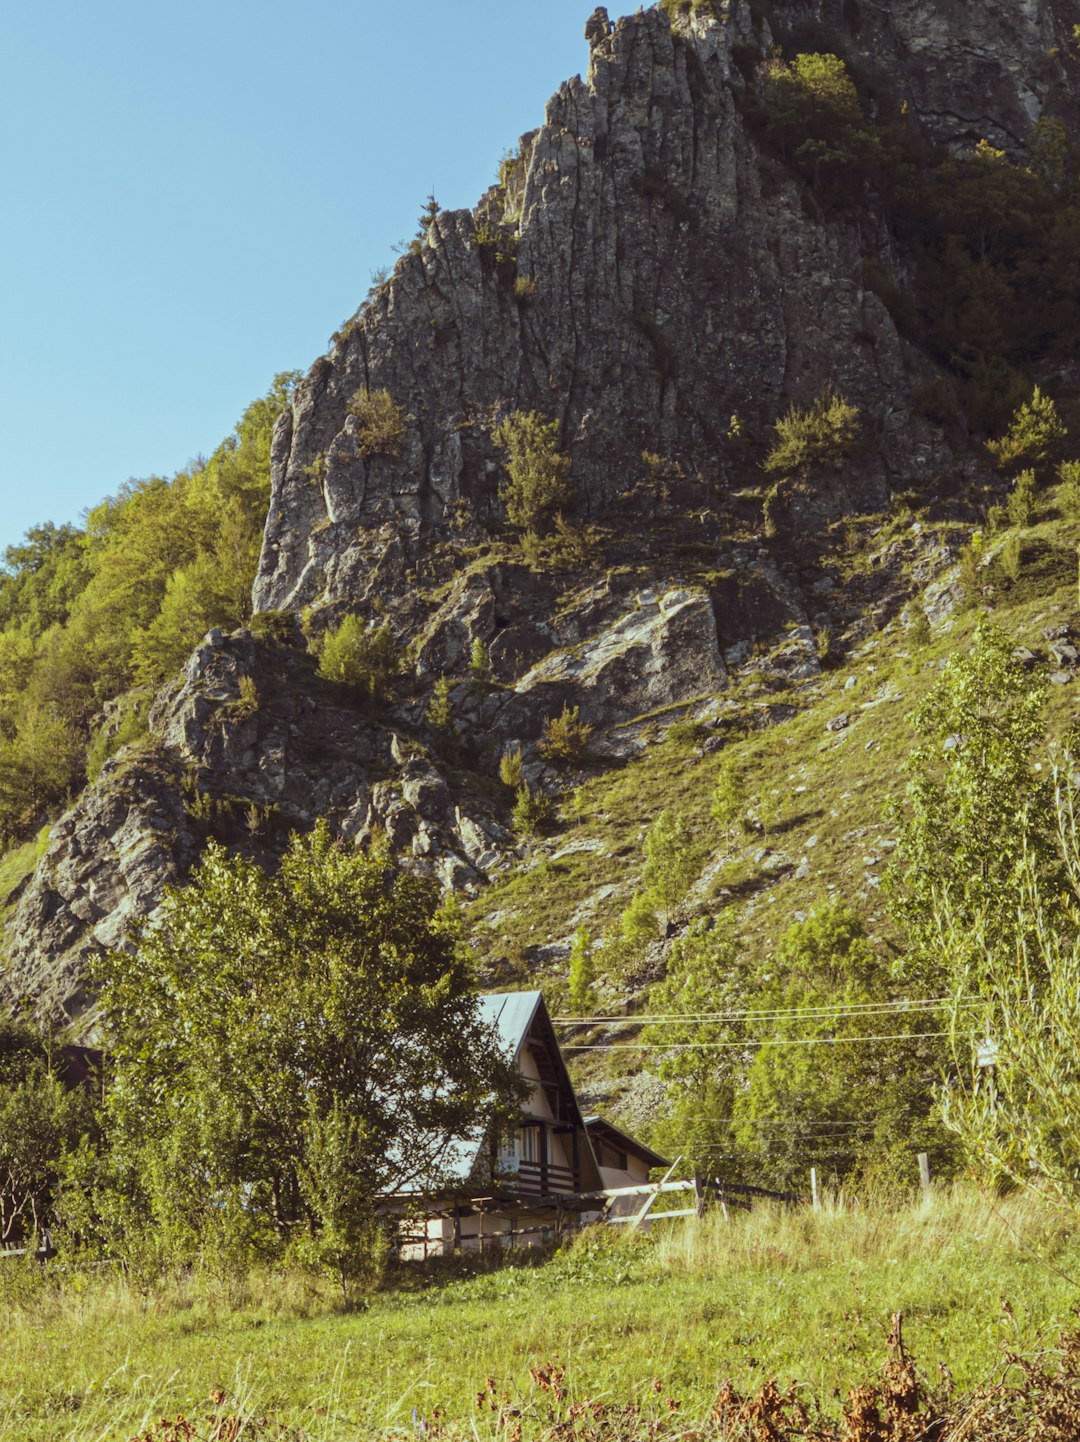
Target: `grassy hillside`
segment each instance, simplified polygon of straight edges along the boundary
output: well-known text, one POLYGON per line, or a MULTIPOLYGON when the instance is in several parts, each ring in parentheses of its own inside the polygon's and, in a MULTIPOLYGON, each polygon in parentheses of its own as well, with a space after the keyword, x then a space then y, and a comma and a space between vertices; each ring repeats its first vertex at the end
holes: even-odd
MULTIPOLYGON (((336 1442, 372 1436, 414 1436, 440 1414, 453 1435, 499 1437, 498 1413, 475 1405, 481 1390, 522 1411, 525 1436, 538 1436, 551 1424, 553 1399, 529 1374, 554 1360, 566 1369, 567 1396, 556 1413, 581 1400, 639 1404, 644 1416, 690 1428, 706 1417, 724 1381, 754 1392, 774 1376, 835 1418, 851 1386, 880 1374, 891 1312, 904 1312, 906 1341, 932 1387, 940 1383, 939 1363, 947 1363, 958 1391, 965 1392, 1002 1373, 1004 1349, 1028 1355, 1054 1343, 1075 1305, 1080 1249, 1075 1233, 1027 1201, 998 1202, 956 1192, 900 1213, 865 1209, 719 1215, 640 1239, 586 1238, 541 1266, 523 1256, 516 1265, 488 1271, 464 1257, 454 1271, 408 1269, 360 1315, 336 1315, 326 1297, 271 1277, 231 1299, 205 1278, 140 1298, 114 1280, 56 1275, 54 1286, 3 1272, 7 1320, 0 1370, 0 1442, 113 1442, 179 1412, 197 1420, 228 1411, 273 1421, 274 1430, 241 1434, 336 1442)), ((153 1430, 155 1439, 236 1435, 153 1430)))

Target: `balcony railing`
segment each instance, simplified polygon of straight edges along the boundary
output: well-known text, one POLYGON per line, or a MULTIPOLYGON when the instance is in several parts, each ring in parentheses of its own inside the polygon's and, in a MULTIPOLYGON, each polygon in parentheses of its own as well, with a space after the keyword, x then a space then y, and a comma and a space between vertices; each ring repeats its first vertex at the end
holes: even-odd
POLYGON ((538 1162, 521 1160, 518 1164, 517 1174, 518 1186, 523 1191, 544 1195, 562 1193, 572 1193, 575 1189, 575 1178, 573 1168, 549 1162, 545 1168, 538 1162), (544 1173, 546 1169, 546 1189, 544 1185, 544 1173))

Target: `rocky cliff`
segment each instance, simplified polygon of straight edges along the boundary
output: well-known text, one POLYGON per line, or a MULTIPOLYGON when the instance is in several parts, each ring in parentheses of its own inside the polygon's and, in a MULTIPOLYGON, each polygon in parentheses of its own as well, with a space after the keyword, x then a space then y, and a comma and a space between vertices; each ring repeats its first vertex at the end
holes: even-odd
MULTIPOLYGON (((439 212, 311 369, 274 433, 272 496, 254 594, 257 612, 309 612, 312 633, 349 611, 389 622, 408 665, 393 705, 376 718, 319 679, 297 634, 278 641, 212 633, 152 709, 149 741, 115 759, 55 827, 41 864, 11 900, 2 986, 7 996, 57 1017, 87 1017, 86 956, 120 941, 131 918, 152 914, 168 881, 182 880, 210 833, 271 860, 287 831, 329 814, 344 836, 362 841, 377 828, 448 886, 477 889, 512 855, 506 796, 491 781, 501 753, 520 744, 531 781, 555 785, 535 747, 544 720, 569 703, 594 727, 594 754, 613 764, 646 742, 641 718, 660 710, 671 720, 718 694, 767 655, 778 676, 802 682, 819 674, 819 637, 845 610, 818 564, 832 522, 885 508, 891 495, 973 469, 919 401, 935 370, 865 280, 868 256, 902 288, 910 278, 888 235, 849 213, 826 211, 754 127, 754 77, 774 48, 830 50, 848 60, 870 108, 887 87, 937 141, 960 146, 982 138, 1016 151, 1043 113, 1071 114, 1072 7, 1054 0, 966 3, 726 0, 671 19, 655 8, 612 22, 601 8, 588 20, 589 73, 564 85, 475 211, 439 212), (557 419, 573 490, 571 542, 545 568, 527 565, 506 532, 493 427, 515 408, 557 419), (776 418, 832 384, 860 409, 865 446, 854 464, 824 473, 786 519, 801 543, 780 554, 763 535, 758 465, 776 418), (388 391, 405 418, 393 455, 363 446, 353 399, 363 389, 388 391), (437 677, 452 677, 455 736, 449 752, 423 719, 437 677), (467 675, 474 642, 485 648, 487 676, 467 675)), ((874 604, 894 616, 921 581, 916 570, 874 604)))

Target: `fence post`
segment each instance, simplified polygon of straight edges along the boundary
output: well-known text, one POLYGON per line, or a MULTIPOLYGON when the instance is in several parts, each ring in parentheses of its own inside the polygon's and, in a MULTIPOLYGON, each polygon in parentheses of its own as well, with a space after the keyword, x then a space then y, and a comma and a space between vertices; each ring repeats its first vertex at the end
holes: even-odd
POLYGON ((818 1173, 816 1167, 812 1167, 810 1171, 811 1185, 812 1206, 814 1211, 820 1210, 820 1199, 818 1177, 818 1173))
POLYGON ((695 1205, 699 1220, 704 1215, 705 1209, 705 1201, 702 1177, 700 1171, 695 1170, 694 1177, 695 1205))
POLYGON ((931 1177, 929 1157, 927 1153, 922 1152, 918 1154, 918 1160, 921 1186, 924 1193, 929 1192, 931 1185, 931 1177))

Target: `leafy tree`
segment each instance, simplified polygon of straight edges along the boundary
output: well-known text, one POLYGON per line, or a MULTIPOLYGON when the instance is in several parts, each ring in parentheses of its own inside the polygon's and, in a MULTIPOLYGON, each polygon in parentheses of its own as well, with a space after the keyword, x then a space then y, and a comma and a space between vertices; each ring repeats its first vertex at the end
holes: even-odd
POLYGON ((658 906, 665 909, 673 907, 680 902, 697 873, 699 861, 699 851, 690 830, 681 814, 663 810, 659 815, 645 838, 644 847, 645 864, 643 874, 643 883, 646 890, 658 906))
POLYGON ((80 1137, 93 1132, 92 1109, 86 1092, 68 1090, 56 1073, 46 1038, 26 1024, 0 1021, 0 1245, 9 1246, 31 1242, 53 1223, 56 1197, 66 1154, 77 1146, 80 1137))
POLYGON ((500 758, 499 769, 499 776, 502 784, 516 791, 523 784, 523 760, 521 748, 519 746, 513 749, 505 751, 500 758))
MULTIPOLYGON (((532 787, 524 779, 517 787, 511 817, 514 830, 520 835, 527 837, 539 836, 550 829, 554 820, 554 806, 550 798, 540 786, 532 787)), ((503 762, 510 760, 514 753, 503 757, 503 762)))
POLYGON ((733 1015, 746 1009, 747 968, 736 937, 710 918, 696 923, 673 944, 665 980, 650 990, 650 1013, 666 1020, 646 1026, 641 1036, 644 1043, 660 1047, 658 1068, 667 1093, 667 1116, 655 1127, 653 1140, 710 1176, 737 1174, 731 1128, 736 1090, 741 1083, 745 1065, 742 1046, 746 1033, 745 1021, 733 1015), (706 1018, 715 1013, 728 1014, 729 1019, 719 1022, 706 1018))
POLYGON ((714 789, 710 812, 711 816, 724 834, 737 837, 749 830, 747 818, 749 797, 743 772, 733 757, 727 757, 722 763, 714 789))
POLYGON ((493 442, 505 451, 507 478, 500 491, 510 523, 529 532, 569 500, 568 479, 571 459, 558 450, 559 423, 536 412, 513 411, 492 432, 493 442))
POLYGON ((581 925, 574 935, 569 958, 569 1004, 571 1011, 577 1014, 587 1014, 593 1007, 593 990, 596 974, 596 965, 593 946, 587 928, 581 925))
POLYGON ((979 622, 969 652, 954 656, 912 719, 918 741, 905 764, 908 778, 902 804, 895 810, 899 844, 888 880, 893 913, 906 927, 911 945, 906 965, 933 989, 945 984, 949 967, 939 947, 934 909, 944 901, 960 923, 1014 910, 1026 843, 1053 875, 1057 868, 1049 821, 1049 791, 1033 766, 1033 748, 1043 731, 1044 682, 1013 659, 1011 640, 985 619, 979 622))
POLYGON ((1068 903, 1060 905, 1059 878, 1049 874, 1039 851, 1024 836, 1016 886, 1002 904, 988 900, 973 916, 944 895, 935 914, 939 945, 951 958, 955 989, 951 1033, 955 1070, 945 1101, 945 1122, 958 1134, 974 1164, 988 1180, 1006 1179, 1080 1216, 1080 993, 1080 836, 1075 765, 1067 754, 1054 768, 1054 826, 1068 903), (978 1008, 972 1009, 972 995, 980 996, 978 1008))
POLYGON ((1026 469, 1019 474, 1007 502, 1007 512, 1010 523, 1015 526, 1027 526, 1033 517, 1036 507, 1037 488, 1034 470, 1026 469))
POLYGON ((431 882, 400 871, 383 851, 366 855, 336 843, 322 822, 309 837, 296 837, 274 876, 211 843, 189 888, 169 892, 160 920, 137 931, 135 950, 106 955, 96 967, 111 1062, 104 1111, 111 1147, 100 1212, 114 1218, 113 1234, 124 1247, 149 1216, 175 1257, 188 1261, 205 1248, 230 1251, 237 1267, 260 1250, 279 1254, 300 1236, 348 1282, 368 1270, 376 1201, 380 1195, 437 1185, 451 1159, 454 1140, 496 1124, 519 1100, 516 1079, 495 1035, 480 1019, 470 962, 431 882))
POLYGON ((762 1016, 754 1025, 755 1037, 776 1040, 758 1045, 733 1102, 733 1138, 746 1169, 767 1185, 805 1190, 811 1165, 841 1178, 857 1171, 911 1187, 916 1179, 915 1154, 921 1149, 931 1154, 938 1174, 950 1163, 950 1147, 937 1110, 937 1084, 943 1058, 933 1042, 916 1038, 928 1029, 921 1011, 911 1019, 874 1010, 897 996, 886 965, 877 955, 858 916, 844 902, 836 901, 818 906, 804 921, 793 924, 780 941, 772 967, 753 995, 752 1008, 762 1016), (912 1037, 909 1041, 868 1042, 864 1039, 881 1034, 912 1037))
POLYGON ((388 699, 392 681, 398 672, 399 662, 397 644, 388 623, 377 627, 367 625, 359 615, 347 615, 338 626, 327 633, 320 647, 318 670, 320 675, 357 691, 375 704, 388 699))
POLYGON ((487 679, 490 671, 490 664, 487 650, 482 640, 478 637, 473 640, 470 654, 469 671, 474 680, 483 681, 487 679))

